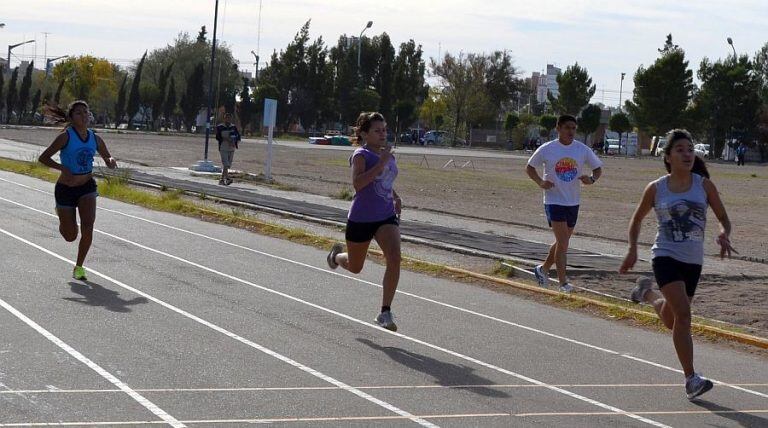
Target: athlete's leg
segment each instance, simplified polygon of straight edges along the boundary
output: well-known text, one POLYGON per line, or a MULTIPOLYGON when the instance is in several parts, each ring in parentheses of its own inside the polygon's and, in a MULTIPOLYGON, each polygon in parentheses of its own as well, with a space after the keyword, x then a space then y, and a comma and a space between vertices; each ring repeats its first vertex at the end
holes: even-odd
POLYGON ((386 267, 383 282, 383 291, 382 306, 385 307, 391 306, 399 281, 401 262, 401 241, 399 229, 398 225, 388 224, 384 224, 376 231, 375 238, 383 253, 386 260, 386 267))
POLYGON ((567 263, 567 252, 570 238, 573 232, 574 228, 569 228, 566 221, 552 221, 552 228, 556 240, 555 247, 555 263, 556 265, 558 278, 560 285, 567 283, 566 269, 567 263))
POLYGON ((346 241, 347 252, 337 254, 335 260, 340 266, 349 271, 356 274, 362 270, 366 259, 370 241, 358 242, 346 241))
POLYGON ((82 266, 92 243, 93 232, 96 213, 96 195, 86 195, 88 196, 81 197, 78 202, 78 209, 80 217, 80 226, 81 236, 78 247, 78 252, 76 266, 82 266))
POLYGON ((66 241, 71 242, 77 239, 78 231, 76 220, 76 209, 73 207, 57 207, 56 211, 59 219, 59 231, 66 241))
POLYGON ((668 305, 674 317, 672 332, 674 346, 686 377, 690 376, 694 373, 693 360, 693 345, 691 335, 691 322, 690 299, 686 292, 685 283, 682 281, 676 281, 665 285, 661 288, 661 292, 665 299, 664 305, 668 305))

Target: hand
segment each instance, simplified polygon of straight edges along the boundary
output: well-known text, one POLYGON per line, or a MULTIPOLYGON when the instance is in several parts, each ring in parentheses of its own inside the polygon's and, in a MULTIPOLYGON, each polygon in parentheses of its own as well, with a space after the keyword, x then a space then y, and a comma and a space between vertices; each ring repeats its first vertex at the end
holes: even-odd
POLYGON ((113 169, 117 168, 117 163, 115 158, 111 157, 106 161, 106 165, 109 169, 113 169))
POLYGON ((579 178, 583 184, 588 185, 594 184, 594 182, 591 176, 583 175, 579 177, 579 178))
POLYGON ((716 238, 716 242, 720 247, 720 256, 722 260, 727 253, 728 258, 731 258, 731 253, 739 254, 731 245, 728 235, 724 231, 716 238))
POLYGON ((387 165, 392 157, 393 159, 393 154, 392 147, 387 145, 383 147, 381 152, 380 153, 380 158, 379 162, 383 165, 387 165))
POLYGON ((619 269, 619 273, 624 274, 631 270, 634 266, 637 260, 637 251, 634 249, 629 249, 619 269))
POLYGON ((402 206, 402 202, 400 198, 399 197, 394 199, 394 203, 395 211, 398 216, 401 214, 402 206))
POLYGON ((547 190, 552 188, 555 186, 554 183, 550 182, 551 181, 543 180, 539 185, 539 187, 545 190, 547 190))

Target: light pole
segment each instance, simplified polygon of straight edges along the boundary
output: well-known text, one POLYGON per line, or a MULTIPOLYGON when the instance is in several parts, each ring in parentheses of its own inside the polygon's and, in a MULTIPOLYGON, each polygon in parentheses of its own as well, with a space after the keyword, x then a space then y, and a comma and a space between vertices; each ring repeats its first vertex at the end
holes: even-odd
POLYGON ((622 72, 621 75, 620 88, 619 107, 618 105, 619 111, 622 111, 622 100, 623 86, 623 82, 626 73, 622 72))
POLYGON ((206 122, 204 158, 191 167, 189 168, 195 171, 215 172, 219 172, 218 168, 208 159, 208 153, 211 125, 211 114, 213 99, 214 88, 213 87, 213 80, 216 46, 216 38, 219 0, 216 0, 215 5, 214 25, 212 41, 211 62, 209 70, 209 88, 206 118, 206 122))
POLYGON ((46 73, 46 77, 50 76, 50 74, 52 70, 51 64, 56 61, 60 59, 67 58, 70 56, 68 55, 64 55, 62 56, 56 57, 48 59, 46 59, 46 69, 45 67, 46 73))
POLYGON ((737 56, 737 52, 736 54, 735 48, 733 44, 733 41, 731 37, 728 37, 727 39, 727 43, 732 47, 735 59, 737 56))
POLYGON ((361 32, 358 41, 358 56, 357 60, 358 74, 360 74, 361 58, 361 54, 362 36, 366 29, 370 28, 372 26, 373 22, 374 21, 368 21, 366 26, 361 32))
POLYGON ((22 45, 29 43, 35 42, 34 38, 33 40, 30 40, 13 45, 8 45, 7 56, 7 65, 10 71, 10 61, 11 51, 15 48, 22 45))

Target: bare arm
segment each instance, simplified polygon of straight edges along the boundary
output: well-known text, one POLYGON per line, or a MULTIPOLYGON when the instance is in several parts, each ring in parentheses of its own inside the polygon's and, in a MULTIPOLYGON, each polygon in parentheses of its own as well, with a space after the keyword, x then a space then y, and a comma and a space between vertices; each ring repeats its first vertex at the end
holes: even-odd
POLYGON ((65 132, 63 132, 57 136, 49 147, 44 150, 38 158, 39 162, 51 168, 63 171, 67 169, 61 165, 61 164, 53 160, 52 157, 55 153, 59 152, 68 142, 68 134, 65 132))
POLYGON ((554 187, 554 184, 551 182, 543 180, 538 174, 538 173, 534 167, 530 165, 527 165, 526 172, 530 179, 534 181, 538 186, 544 189, 548 189, 554 187))
POLYGON ((716 187, 713 182, 708 179, 704 179, 703 186, 707 195, 708 202, 720 224, 720 233, 716 241, 721 247, 720 255, 722 259, 726 254, 730 257, 732 252, 739 254, 730 244, 731 223, 716 187))
POLYGON ((620 273, 625 273, 632 269, 637 260, 637 244, 643 220, 653 207, 656 194, 656 188, 654 183, 649 183, 645 189, 642 198, 635 211, 630 222, 628 234, 628 242, 629 246, 624 260, 619 270, 620 273))
POLYGON ((103 139, 97 135, 95 136, 97 143, 97 150, 102 158, 105 162, 108 168, 113 169, 117 167, 116 161, 110 154, 103 139))

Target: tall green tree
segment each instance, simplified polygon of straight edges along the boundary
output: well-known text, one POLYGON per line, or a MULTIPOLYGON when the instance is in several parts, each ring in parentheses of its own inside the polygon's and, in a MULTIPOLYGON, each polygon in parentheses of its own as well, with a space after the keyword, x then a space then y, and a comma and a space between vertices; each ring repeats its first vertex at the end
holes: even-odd
POLYGON ((759 114, 762 104, 759 93, 761 84, 760 78, 755 71, 755 66, 748 56, 744 55, 739 57, 730 56, 726 59, 712 62, 706 58, 702 60, 698 73, 698 78, 702 81, 702 85, 696 96, 696 108, 704 119, 705 129, 710 140, 714 142, 714 154, 721 153, 726 139, 734 139, 748 142, 754 138, 759 114))
POLYGON ((154 126, 155 127, 159 126, 159 120, 163 111, 163 105, 165 101, 169 79, 174 63, 170 62, 167 66, 162 69, 155 83, 157 88, 158 95, 155 96, 151 106, 154 126))
POLYGON ((38 88, 35 93, 35 94, 32 99, 31 106, 31 110, 30 110, 33 116, 38 110, 40 106, 42 94, 42 90, 38 88))
POLYGON ((673 128, 687 125, 686 120, 687 115, 686 111, 690 104, 695 87, 693 81, 693 73, 688 67, 684 51, 672 42, 672 36, 668 35, 667 40, 663 48, 659 49, 660 56, 652 65, 647 68, 640 66, 634 76, 634 88, 632 100, 626 103, 627 109, 638 127, 652 135, 659 135, 673 128))
POLYGON ((187 80, 186 90, 182 96, 179 105, 181 109, 183 118, 187 132, 192 132, 192 126, 194 126, 196 118, 200 110, 204 105, 205 95, 203 81, 205 73, 205 68, 202 62, 197 65, 192 73, 187 80))
POLYGON ((380 97, 380 101, 378 111, 383 114, 389 121, 393 119, 392 114, 395 102, 394 85, 394 74, 395 50, 387 33, 384 33, 380 36, 374 37, 373 43, 376 47, 378 52, 378 60, 375 77, 374 86, 380 97))
POLYGON ((3 96, 4 94, 4 75, 5 73, 2 66, 0 66, 0 112, 1 114, 5 106, 5 100, 3 96))
POLYGON ((470 61, 475 55, 469 53, 466 57, 462 52, 456 57, 447 52, 439 63, 432 58, 431 62, 432 74, 439 78, 443 87, 443 96, 446 102, 453 123, 452 136, 458 136, 460 131, 460 126, 464 121, 466 116, 467 104, 472 92, 478 85, 473 85, 470 61))
POLYGON ((511 106, 512 102, 516 99, 516 94, 521 90, 524 85, 524 81, 519 78, 520 71, 514 66, 511 54, 506 50, 494 52, 486 58, 488 62, 486 71, 485 82, 485 91, 488 95, 489 101, 495 113, 502 110, 506 106, 511 106))
MULTIPOLYGON (((127 82, 128 76, 129 75, 125 74, 120 85, 116 102, 114 107, 115 123, 116 129, 121 124, 123 119, 125 115, 127 82)), ((58 104, 58 94, 56 103, 58 104)))
POLYGON ((595 132, 600 125, 602 110, 598 105, 593 104, 589 104, 582 110, 581 114, 577 119, 579 130, 585 134, 585 144, 589 144, 589 135, 595 132))
POLYGON ((128 116, 128 128, 132 128, 134 119, 139 110, 141 103, 141 95, 140 90, 142 78, 142 71, 147 55, 146 50, 137 66, 132 80, 131 89, 126 108, 128 116))
POLYGON ((166 127, 169 124, 175 124, 174 117, 177 106, 177 99, 175 87, 175 78, 171 75, 167 93, 163 105, 163 116, 166 122, 166 127))
POLYGON ((559 72, 556 78, 559 94, 556 98, 551 92, 547 94, 548 100, 551 104, 554 111, 559 114, 565 114, 578 115, 589 103, 596 90, 596 85, 592 85, 592 80, 588 73, 587 69, 582 67, 576 63, 566 68, 565 72, 559 72))
POLYGON ((504 129, 507 135, 507 140, 511 139, 513 130, 515 129, 520 122, 519 116, 515 113, 510 112, 506 115, 504 123, 504 129))
POLYGON ((55 105, 59 105, 61 101, 61 95, 65 84, 65 80, 63 79, 59 80, 56 91, 55 90, 54 100, 55 105))
POLYGON ((397 116, 396 120, 398 132, 412 123, 417 117, 418 109, 428 95, 429 88, 424 79, 425 71, 425 64, 421 45, 417 45, 412 39, 407 42, 401 43, 393 68, 394 103, 397 116))
POLYGON ((545 114, 539 117, 539 125, 546 131, 547 137, 551 134, 552 130, 556 127, 557 123, 557 117, 553 115, 549 114, 545 114))
POLYGON ((766 43, 755 55, 753 62, 755 67, 756 72, 760 80, 761 87, 760 94, 762 101, 765 105, 768 105, 768 43, 766 43))
POLYGON ((32 84, 32 72, 34 68, 34 61, 30 62, 25 71, 25 73, 20 86, 18 99, 19 121, 21 122, 27 112, 27 108, 29 100, 31 86, 32 84))
POLYGON ((240 121, 243 132, 250 126, 254 111, 254 104, 250 92, 249 83, 247 78, 243 78, 243 86, 240 93, 239 116, 240 121))
POLYGON ((623 134, 632 131, 632 125, 630 119, 628 115, 622 112, 619 112, 612 115, 609 120, 609 128, 613 131, 619 133, 619 140, 621 141, 623 134))
POLYGON ((17 88, 18 73, 19 69, 17 66, 12 73, 9 81, 8 88, 6 96, 6 123, 10 123, 10 120, 16 108, 18 95, 17 88))

